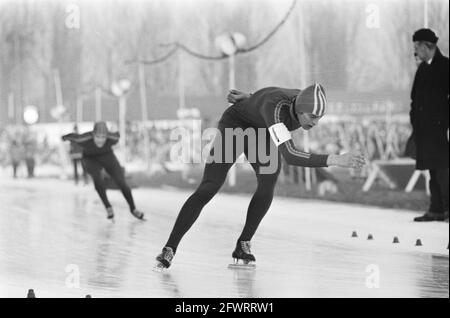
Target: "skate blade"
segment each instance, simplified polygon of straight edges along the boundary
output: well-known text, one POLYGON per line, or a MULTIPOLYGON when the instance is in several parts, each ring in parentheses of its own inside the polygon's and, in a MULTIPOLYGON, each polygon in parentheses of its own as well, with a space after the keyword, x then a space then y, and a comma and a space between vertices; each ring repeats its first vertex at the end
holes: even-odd
POLYGON ((142 217, 138 217, 138 216, 132 213, 132 216, 136 219, 142 221, 147 221, 146 217, 145 219, 145 214, 142 215, 142 217))
POLYGON ((256 269, 256 264, 249 263, 247 264, 230 264, 228 265, 228 269, 237 269, 252 270, 256 269))
POLYGON ((160 273, 163 273, 167 271, 167 268, 163 265, 161 263, 157 263, 152 269, 152 271, 160 273))

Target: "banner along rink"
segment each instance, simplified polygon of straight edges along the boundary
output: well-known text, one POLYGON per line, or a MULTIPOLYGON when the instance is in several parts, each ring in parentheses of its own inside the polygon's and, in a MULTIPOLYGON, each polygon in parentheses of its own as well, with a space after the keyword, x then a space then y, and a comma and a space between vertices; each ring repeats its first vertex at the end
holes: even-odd
POLYGON ((438 222, 419 224, 412 221, 417 212, 403 211, 337 203, 276 197, 269 211, 252 241, 257 263, 256 270, 231 270, 226 267, 232 262, 231 254, 245 220, 246 212, 251 196, 219 194, 205 208, 197 221, 181 242, 171 268, 161 273, 152 271, 156 256, 166 242, 180 208, 191 193, 174 189, 134 189, 135 200, 146 214, 147 222, 140 222, 131 216, 119 191, 108 191, 116 213, 115 223, 108 221, 103 207, 91 185, 78 188, 69 182, 51 179, 25 180, 2 179, 0 185, 0 297, 25 297, 28 289, 34 289, 37 297, 83 297, 87 294, 97 297, 215 297, 219 298, 292 297, 449 297, 448 223, 438 222), (415 246, 418 238, 423 245, 415 246), (400 243, 392 243, 395 236, 400 243))

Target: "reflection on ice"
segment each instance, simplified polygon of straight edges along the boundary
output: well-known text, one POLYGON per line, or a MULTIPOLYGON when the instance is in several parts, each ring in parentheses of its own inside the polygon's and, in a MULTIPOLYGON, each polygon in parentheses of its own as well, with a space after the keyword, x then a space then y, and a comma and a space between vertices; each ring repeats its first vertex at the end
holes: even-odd
POLYGON ((415 214, 405 211, 401 212, 347 205, 277 198, 254 239, 253 249, 258 261, 256 270, 230 270, 226 267, 232 262, 231 253, 245 218, 245 211, 249 201, 247 196, 220 195, 207 206, 197 222, 182 242, 170 270, 160 273, 152 271, 156 256, 165 242, 181 205, 190 193, 162 190, 136 189, 136 199, 146 212, 148 221, 140 222, 131 216, 119 192, 111 192, 111 199, 116 211, 116 222, 112 223, 106 219, 105 211, 90 187, 78 188, 68 183, 52 180, 24 181, 1 180, 0 189, 0 297, 25 297, 28 289, 33 288, 38 297, 83 297, 87 294, 97 297, 449 297, 448 223, 416 224, 410 221, 415 214), (368 268, 378 268, 379 288, 368 288, 366 282, 369 275, 368 268), (79 287, 68 286, 68 264, 78 269, 79 287), (413 245, 418 237, 425 244, 419 248, 413 245), (351 238, 351 232, 357 228, 360 238, 351 238), (366 241, 367 233, 373 233, 375 240, 366 241), (393 236, 399 236, 400 244, 392 244, 393 236))

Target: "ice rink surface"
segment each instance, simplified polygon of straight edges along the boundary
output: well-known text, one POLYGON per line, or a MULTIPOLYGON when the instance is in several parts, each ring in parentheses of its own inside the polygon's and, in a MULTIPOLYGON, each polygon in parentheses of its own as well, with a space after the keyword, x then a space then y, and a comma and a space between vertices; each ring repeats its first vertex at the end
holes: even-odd
POLYGON ((197 221, 182 241, 171 268, 164 273, 152 272, 155 257, 160 251, 167 239, 180 207, 191 193, 169 189, 137 189, 133 191, 138 208, 145 212, 147 220, 142 222, 132 217, 119 191, 108 191, 116 216, 115 224, 109 221, 92 185, 75 187, 71 182, 47 179, 17 180, 2 178, 0 182, 0 297, 25 297, 28 289, 33 288, 37 297, 83 297, 87 294, 97 297, 449 297, 449 259, 448 255, 449 225, 443 222, 415 223, 411 220, 420 213, 336 203, 276 197, 271 208, 252 241, 252 251, 257 259, 257 270, 233 270, 227 269, 236 240, 242 229, 250 196, 218 194, 205 208, 197 221), (394 236, 398 237, 400 244, 392 244, 394 236), (352 231, 357 231, 359 237, 351 238, 352 231), (423 246, 415 246, 417 239, 421 239, 423 246), (366 240, 369 234, 373 235, 374 240, 366 240))

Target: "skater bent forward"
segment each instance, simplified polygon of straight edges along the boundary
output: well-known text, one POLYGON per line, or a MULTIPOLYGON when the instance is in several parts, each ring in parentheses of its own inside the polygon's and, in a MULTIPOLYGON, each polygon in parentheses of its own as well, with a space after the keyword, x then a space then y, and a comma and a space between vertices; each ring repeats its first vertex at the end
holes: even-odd
POLYGON ((290 133, 299 128, 306 130, 315 127, 326 111, 326 97, 324 89, 321 84, 315 84, 303 90, 271 87, 264 88, 251 95, 237 91, 232 90, 228 96, 228 101, 234 104, 227 109, 219 122, 217 135, 209 156, 217 155, 216 151, 222 151, 222 155, 231 155, 234 160, 227 160, 219 162, 208 160, 205 166, 203 179, 197 189, 184 204, 180 211, 168 240, 163 249, 161 254, 157 256, 158 267, 163 268, 169 267, 176 252, 180 241, 196 220, 204 206, 212 199, 222 186, 229 170, 243 151, 249 159, 249 152, 257 148, 265 147, 266 151, 270 148, 275 148, 275 156, 270 155, 270 161, 277 162, 275 172, 267 173, 267 162, 260 159, 249 161, 257 175, 257 188, 249 205, 245 224, 242 232, 237 240, 235 249, 231 256, 236 260, 241 260, 245 263, 254 262, 255 258, 251 251, 250 242, 260 223, 271 205, 278 176, 280 172, 282 155, 287 163, 291 165, 307 167, 318 167, 337 166, 351 168, 358 168, 365 164, 365 158, 358 152, 339 155, 312 154, 300 150, 295 146, 290 133), (227 146, 225 129, 248 129, 250 128, 257 131, 256 145, 249 141, 245 142, 243 149, 237 147, 233 140, 231 148, 227 146))

